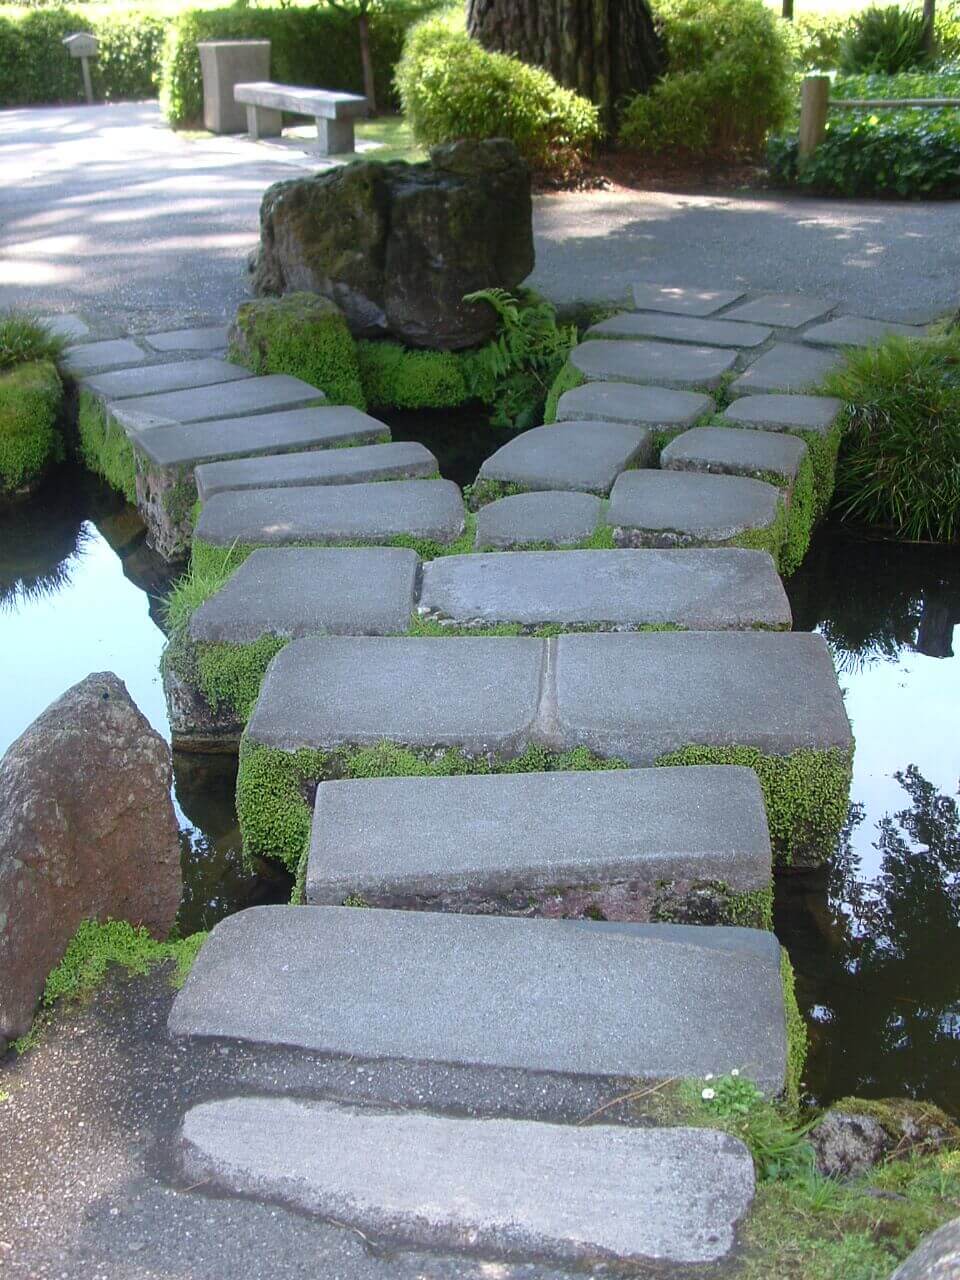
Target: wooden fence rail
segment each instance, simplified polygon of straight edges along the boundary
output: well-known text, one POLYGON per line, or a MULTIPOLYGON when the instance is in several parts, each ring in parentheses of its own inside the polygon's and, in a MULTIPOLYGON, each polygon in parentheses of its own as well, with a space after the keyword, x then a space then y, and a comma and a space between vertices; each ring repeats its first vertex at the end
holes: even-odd
POLYGON ((899 109, 903 108, 924 109, 960 108, 960 98, 898 99, 830 99, 831 78, 824 75, 811 75, 804 78, 801 88, 801 104, 799 134, 799 156, 804 157, 811 155, 823 140, 826 132, 827 113, 829 109, 899 109))

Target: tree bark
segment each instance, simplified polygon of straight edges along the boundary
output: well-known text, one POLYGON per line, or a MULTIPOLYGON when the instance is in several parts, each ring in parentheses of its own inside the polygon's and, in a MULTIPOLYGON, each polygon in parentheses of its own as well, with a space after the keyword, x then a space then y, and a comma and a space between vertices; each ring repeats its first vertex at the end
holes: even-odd
POLYGON ((377 107, 374 72, 370 44, 369 19, 366 9, 362 9, 358 16, 359 37, 364 87, 364 92, 368 102, 367 111, 368 116, 373 117, 377 115, 377 107))
POLYGON ((793 20, 794 16, 794 0, 782 0, 782 6, 781 15, 784 20, 793 20))
POLYGON ((467 0, 467 30, 489 50, 517 55, 522 61, 547 69, 560 83, 597 103, 607 129, 613 125, 615 108, 624 95, 648 90, 665 68, 664 49, 647 0, 467 0))
POLYGON ((924 0, 923 5, 924 33, 924 45, 927 55, 931 56, 935 53, 936 33, 935 27, 936 15, 936 0, 924 0))

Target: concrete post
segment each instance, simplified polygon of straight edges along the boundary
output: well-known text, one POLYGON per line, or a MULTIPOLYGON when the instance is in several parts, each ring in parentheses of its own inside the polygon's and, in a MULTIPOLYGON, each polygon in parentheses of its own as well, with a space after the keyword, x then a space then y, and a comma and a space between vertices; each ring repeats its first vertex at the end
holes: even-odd
POLYGON ((822 75, 808 75, 803 79, 801 91, 801 106, 799 132, 799 157, 804 158, 812 154, 825 137, 830 88, 830 77, 822 75))
POLYGON ((270 40, 250 40, 246 41, 211 41, 198 43, 204 92, 204 127, 215 134, 239 134, 247 131, 247 113, 244 105, 234 101, 234 86, 239 83, 269 80, 270 66, 270 40))

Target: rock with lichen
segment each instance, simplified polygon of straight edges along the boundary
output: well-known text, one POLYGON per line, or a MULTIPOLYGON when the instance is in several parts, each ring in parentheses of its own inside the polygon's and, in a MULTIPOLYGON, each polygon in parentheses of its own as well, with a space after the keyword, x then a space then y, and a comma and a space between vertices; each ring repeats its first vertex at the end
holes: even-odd
POLYGON ((848 1178, 865 1172, 881 1161, 913 1154, 925 1154, 960 1142, 960 1130, 941 1109, 931 1104, 905 1099, 868 1100, 851 1097, 839 1100, 821 1118, 809 1134, 809 1140, 814 1148, 817 1170, 826 1177, 848 1178))

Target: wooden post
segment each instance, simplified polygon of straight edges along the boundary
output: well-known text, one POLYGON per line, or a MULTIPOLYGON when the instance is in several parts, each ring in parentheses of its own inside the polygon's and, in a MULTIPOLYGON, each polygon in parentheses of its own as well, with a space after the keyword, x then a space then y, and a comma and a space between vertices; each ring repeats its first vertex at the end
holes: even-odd
POLYGON ((801 93, 801 105, 799 135, 799 157, 804 158, 812 154, 825 136, 830 89, 830 77, 823 75, 809 75, 803 78, 801 93))
POLYGON ((794 0, 782 0, 782 4, 781 15, 783 19, 792 21, 794 17, 794 0))
POLYGON ((86 100, 87 104, 93 104, 94 100, 91 72, 88 57, 84 55, 81 59, 82 73, 86 100))

